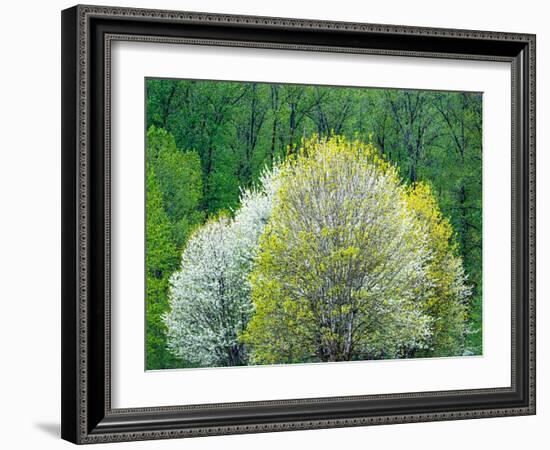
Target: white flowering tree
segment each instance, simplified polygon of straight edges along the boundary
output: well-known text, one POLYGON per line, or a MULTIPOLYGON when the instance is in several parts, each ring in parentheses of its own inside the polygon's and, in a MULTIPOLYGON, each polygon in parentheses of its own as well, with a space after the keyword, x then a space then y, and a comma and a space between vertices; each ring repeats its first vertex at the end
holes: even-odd
POLYGON ((232 366, 248 364, 248 350, 240 338, 253 312, 253 305, 251 301, 249 276, 252 264, 258 248, 258 240, 271 213, 273 195, 276 189, 277 169, 264 173, 257 188, 243 191, 241 195, 241 205, 234 218, 223 216, 208 222, 192 235, 182 255, 181 269, 172 275, 170 297, 170 312, 163 317, 167 328, 168 347, 173 354, 187 361, 200 366, 232 366))

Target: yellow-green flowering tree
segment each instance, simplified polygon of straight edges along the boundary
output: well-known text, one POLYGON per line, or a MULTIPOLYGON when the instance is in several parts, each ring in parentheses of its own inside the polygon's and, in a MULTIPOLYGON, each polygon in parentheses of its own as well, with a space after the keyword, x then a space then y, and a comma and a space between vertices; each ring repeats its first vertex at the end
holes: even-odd
POLYGON ((442 214, 430 187, 424 183, 416 183, 407 190, 407 202, 409 209, 413 212, 420 227, 427 237, 427 245, 430 255, 427 262, 427 276, 431 287, 425 299, 425 311, 432 319, 432 331, 429 348, 425 354, 431 356, 453 356, 460 355, 465 345, 467 312, 467 300, 471 293, 471 289, 467 284, 461 258, 458 255, 457 245, 453 240, 453 230, 448 220, 442 214))
POLYGON ((455 335, 462 335, 463 310, 460 303, 467 294, 460 260, 454 256, 448 222, 444 221, 428 188, 422 184, 412 188, 402 185, 397 170, 382 157, 373 145, 333 137, 306 141, 296 157, 281 168, 278 191, 274 197, 273 210, 260 241, 258 254, 251 276, 251 293, 255 311, 241 339, 253 348, 252 360, 257 363, 277 363, 319 361, 334 361, 411 356, 416 351, 430 352, 438 345, 455 345, 455 335), (457 322, 456 332, 447 333, 444 326, 452 325, 457 322), (452 275, 455 268, 461 276, 452 275))

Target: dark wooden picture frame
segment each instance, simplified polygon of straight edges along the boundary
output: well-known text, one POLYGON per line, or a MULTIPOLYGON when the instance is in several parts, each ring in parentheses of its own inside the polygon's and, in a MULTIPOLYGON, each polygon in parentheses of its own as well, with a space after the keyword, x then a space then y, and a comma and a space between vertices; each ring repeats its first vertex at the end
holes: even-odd
POLYGON ((74 443, 89 443, 383 424, 535 414, 535 35, 289 19, 89 6, 76 6, 62 12, 62 437, 74 443), (110 294, 110 45, 115 40, 173 43, 181 42, 211 45, 353 53, 510 62, 512 69, 512 143, 512 211, 512 287, 511 387, 501 388, 269 401, 128 409, 111 408, 110 294))

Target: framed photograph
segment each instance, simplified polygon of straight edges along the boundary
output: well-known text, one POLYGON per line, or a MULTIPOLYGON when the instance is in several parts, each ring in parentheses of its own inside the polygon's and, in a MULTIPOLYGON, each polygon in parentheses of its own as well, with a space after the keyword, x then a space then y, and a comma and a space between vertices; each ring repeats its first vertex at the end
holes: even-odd
POLYGON ((62 437, 76 444, 535 414, 535 35, 91 6, 76 6, 62 11, 62 437))

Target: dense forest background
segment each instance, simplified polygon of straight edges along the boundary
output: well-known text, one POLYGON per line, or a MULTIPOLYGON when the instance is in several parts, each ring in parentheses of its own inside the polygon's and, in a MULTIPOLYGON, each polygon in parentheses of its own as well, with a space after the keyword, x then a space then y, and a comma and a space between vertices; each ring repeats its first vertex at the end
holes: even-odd
POLYGON ((324 136, 339 135, 372 143, 399 169, 403 180, 410 183, 423 181, 431 185, 444 215, 450 220, 473 294, 468 308, 470 329, 467 339, 467 351, 472 354, 481 354, 482 261, 482 95, 478 93, 426 91, 188 80, 146 79, 147 163, 146 168, 147 204, 146 268, 147 369, 160 369, 186 366, 185 362, 179 361, 166 349, 166 331, 161 317, 168 309, 169 277, 178 269, 181 253, 192 230, 223 211, 231 214, 238 206, 241 189, 252 186, 265 168, 295 152, 302 141, 314 135, 324 136))

